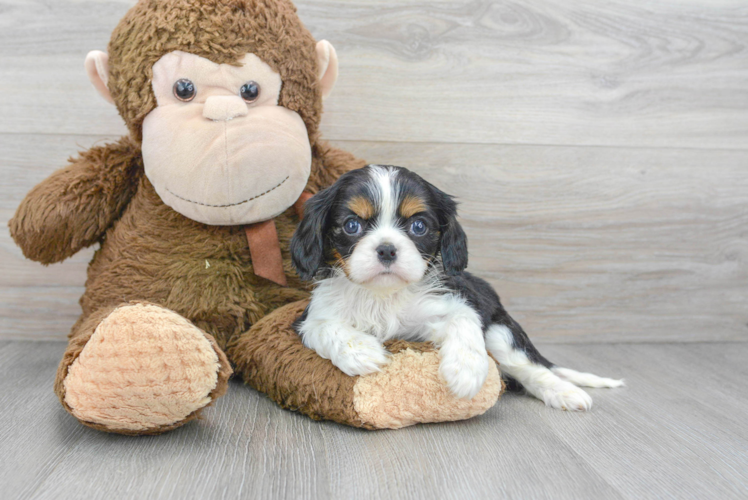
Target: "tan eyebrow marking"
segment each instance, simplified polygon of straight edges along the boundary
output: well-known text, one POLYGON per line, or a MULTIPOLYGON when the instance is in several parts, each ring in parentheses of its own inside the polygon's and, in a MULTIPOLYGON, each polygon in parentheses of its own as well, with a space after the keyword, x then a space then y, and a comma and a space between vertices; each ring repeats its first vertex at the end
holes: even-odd
POLYGON ((402 201, 399 207, 400 216, 407 219, 418 213, 422 212, 426 210, 426 204, 423 199, 412 195, 406 195, 402 201))
POLYGON ((357 196, 348 201, 347 207, 359 217, 365 220, 371 219, 375 215, 375 210, 373 205, 370 201, 365 198, 361 196, 357 196))

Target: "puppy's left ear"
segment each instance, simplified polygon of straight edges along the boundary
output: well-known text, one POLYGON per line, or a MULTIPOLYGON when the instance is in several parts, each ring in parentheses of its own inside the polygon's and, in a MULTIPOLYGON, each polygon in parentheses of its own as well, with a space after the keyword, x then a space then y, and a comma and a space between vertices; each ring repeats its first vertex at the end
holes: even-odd
POLYGON ((457 220, 457 205, 452 196, 445 193, 434 186, 429 184, 437 208, 439 213, 439 221, 441 228, 441 249, 442 261, 445 272, 449 275, 455 275, 464 271, 468 264, 468 257, 467 236, 457 220))
POLYGON ((336 199, 340 187, 336 184, 318 193, 307 201, 304 207, 303 217, 290 242, 290 251, 293 265, 297 271, 301 279, 307 281, 313 279, 318 270, 324 265, 325 257, 325 240, 328 227, 328 215, 336 199))

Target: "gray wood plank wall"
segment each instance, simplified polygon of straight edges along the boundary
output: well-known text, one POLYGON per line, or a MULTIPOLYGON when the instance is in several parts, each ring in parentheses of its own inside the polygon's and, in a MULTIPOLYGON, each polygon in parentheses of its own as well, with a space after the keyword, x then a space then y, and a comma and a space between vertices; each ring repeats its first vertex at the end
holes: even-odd
MULTIPOLYGON (((298 0, 299 13, 316 38, 330 40, 338 50, 341 71, 336 89, 327 101, 322 133, 335 143, 373 162, 409 166, 460 198, 462 219, 471 241, 471 270, 489 279, 534 338, 557 342, 747 340, 748 332, 748 5, 743 0, 613 1, 319 1, 298 0)), ((126 133, 117 112, 96 95, 81 66, 88 50, 105 49, 111 30, 133 2, 129 0, 0 0, 0 224, 4 228, 25 193, 77 151, 126 133)), ((4 229, 0 230, 0 339, 63 339, 75 319, 91 249, 49 268, 25 260, 4 229)))

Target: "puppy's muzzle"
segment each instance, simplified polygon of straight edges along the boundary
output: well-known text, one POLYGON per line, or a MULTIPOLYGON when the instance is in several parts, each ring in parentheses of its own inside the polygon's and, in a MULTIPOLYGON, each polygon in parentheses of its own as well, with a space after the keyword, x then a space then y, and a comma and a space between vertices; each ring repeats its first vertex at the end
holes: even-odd
POLYGON ((376 249, 379 261, 383 264, 387 266, 394 262, 397 258, 397 250, 395 246, 389 243, 385 243, 378 246, 376 249))

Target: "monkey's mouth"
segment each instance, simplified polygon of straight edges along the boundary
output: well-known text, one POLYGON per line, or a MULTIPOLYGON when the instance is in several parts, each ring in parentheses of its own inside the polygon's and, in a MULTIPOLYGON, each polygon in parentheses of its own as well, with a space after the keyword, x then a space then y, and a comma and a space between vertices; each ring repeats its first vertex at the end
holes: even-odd
POLYGON ((226 208, 241 205, 257 199, 263 196, 268 194, 278 188, 286 182, 291 176, 286 176, 282 181, 273 187, 263 192, 243 201, 235 203, 227 204, 210 204, 196 201, 185 198, 175 193, 168 188, 169 187, 165 188, 170 194, 183 201, 194 204, 214 208, 226 208))

